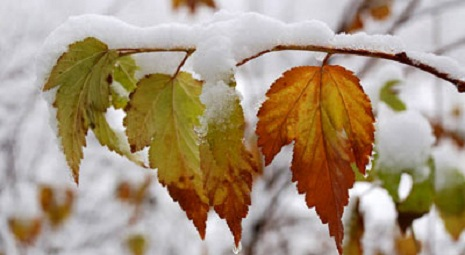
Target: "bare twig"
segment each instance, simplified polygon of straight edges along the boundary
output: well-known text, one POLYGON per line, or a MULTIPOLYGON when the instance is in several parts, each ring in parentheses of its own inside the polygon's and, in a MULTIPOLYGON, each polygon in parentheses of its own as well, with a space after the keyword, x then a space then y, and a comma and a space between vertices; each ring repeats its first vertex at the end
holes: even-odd
POLYGON ((121 48, 119 49, 115 50, 119 52, 120 56, 125 56, 135 54, 143 53, 162 52, 183 52, 187 53, 195 51, 195 48, 121 48))
POLYGON ((458 5, 462 5, 465 4, 465 1, 461 0, 450 0, 452 1, 448 1, 444 2, 442 1, 438 4, 428 8, 426 8, 420 11, 413 14, 413 17, 416 18, 423 16, 430 15, 434 13, 439 13, 447 10, 448 9, 457 8, 458 5))
MULTIPOLYGON (((411 0, 410 2, 403 11, 392 24, 389 28, 385 33, 389 34, 393 34, 405 23, 410 20, 413 12, 420 2, 420 0, 411 0)), ((369 59, 369 60, 365 62, 365 63, 358 73, 359 76, 363 76, 371 70, 375 65, 376 59, 369 59)))
POLYGON ((411 0, 411 1, 403 11, 398 17, 397 19, 386 32, 386 33, 390 34, 394 34, 403 24, 410 20, 414 11, 420 3, 420 0, 411 0))
POLYGON ((191 51, 187 51, 185 56, 178 66, 176 70, 173 75, 173 77, 176 77, 177 75, 180 71, 182 67, 183 67, 187 60, 194 51, 195 50, 189 50, 191 51))
POLYGON ((465 46, 465 37, 462 37, 455 41, 445 45, 439 48, 434 51, 435 54, 443 54, 456 49, 459 47, 465 46))

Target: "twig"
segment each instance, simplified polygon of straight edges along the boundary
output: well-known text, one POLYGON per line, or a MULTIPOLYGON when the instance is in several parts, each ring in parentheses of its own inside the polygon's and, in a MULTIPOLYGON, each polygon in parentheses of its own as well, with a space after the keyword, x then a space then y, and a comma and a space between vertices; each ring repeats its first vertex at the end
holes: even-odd
POLYGON ((465 37, 463 37, 451 43, 445 45, 439 48, 434 51, 435 54, 443 54, 447 52, 451 51, 459 47, 464 46, 465 46, 465 37))
POLYGON ((135 54, 143 53, 162 52, 185 52, 187 53, 195 51, 195 48, 121 48, 116 50, 120 55, 121 56, 125 56, 135 54))
POLYGON ((282 51, 289 50, 312 51, 317 52, 325 52, 329 54, 345 54, 363 56, 384 59, 395 61, 407 65, 412 66, 441 78, 454 84, 457 88, 459 92, 465 92, 465 81, 457 78, 453 77, 449 74, 439 70, 429 64, 417 61, 408 57, 407 53, 403 52, 395 54, 392 54, 384 52, 378 52, 361 49, 339 48, 335 48, 330 46, 312 45, 301 46, 291 45, 278 45, 271 49, 260 52, 255 55, 245 59, 239 62, 236 66, 241 66, 248 62, 265 54, 272 52, 282 51))
POLYGON ((185 56, 178 66, 176 70, 173 75, 173 77, 176 77, 177 75, 180 71, 182 67, 183 67, 187 60, 194 51, 195 50, 190 50, 188 51, 187 51, 185 56))
MULTIPOLYGON (((398 17, 397 19, 390 27, 385 33, 389 34, 393 34, 405 23, 410 20, 413 12, 419 3, 421 1, 417 0, 412 0, 398 17)), ((369 59, 369 60, 365 62, 365 63, 358 73, 359 76, 363 76, 371 70, 375 65, 376 59, 369 59)))
MULTIPOLYGON (((465 92, 465 80, 461 80, 445 72, 439 70, 433 66, 408 57, 407 53, 403 52, 395 54, 384 52, 371 51, 363 49, 349 48, 341 48, 323 45, 278 45, 270 49, 262 51, 254 55, 240 61, 235 65, 239 67, 254 59, 271 52, 287 51, 288 50, 302 51, 325 52, 329 54, 342 54, 355 55, 376 58, 391 60, 407 65, 412 66, 424 71, 432 74, 442 79, 453 83, 457 88, 459 92, 465 92)), ((117 49, 121 56, 140 53, 157 52, 186 52, 187 56, 180 65, 181 67, 187 59, 195 50, 195 48, 136 48, 134 49, 128 48, 117 49)))
POLYGON ((442 2, 434 6, 427 8, 424 9, 416 13, 413 13, 413 17, 417 18, 423 16, 429 15, 433 13, 438 13, 442 11, 446 10, 450 8, 456 8, 457 6, 458 5, 465 4, 465 1, 461 0, 450 0, 452 1, 442 2))
POLYGON ((386 33, 390 34, 394 34, 394 32, 398 30, 403 24, 410 20, 414 11, 420 3, 420 0, 412 0, 403 11, 399 16, 398 18, 391 26, 386 32, 386 33))

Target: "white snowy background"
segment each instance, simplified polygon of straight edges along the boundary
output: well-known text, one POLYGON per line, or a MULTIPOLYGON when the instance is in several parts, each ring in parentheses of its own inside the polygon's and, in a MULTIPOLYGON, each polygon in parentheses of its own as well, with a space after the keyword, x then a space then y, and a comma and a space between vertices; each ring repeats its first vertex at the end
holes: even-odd
MULTIPOLYGON (((206 240, 201 241, 193 225, 163 187, 154 180, 150 185, 149 196, 144 200, 137 224, 129 223, 134 211, 132 207, 114 198, 117 185, 124 180, 138 185, 148 176, 156 177, 155 171, 140 168, 100 146, 90 133, 84 158, 81 166, 80 185, 76 188, 57 142, 47 103, 41 95, 37 73, 44 69, 44 62, 37 58, 48 35, 72 16, 87 14, 109 15, 135 26, 148 27, 175 22, 192 25, 205 23, 212 19, 215 11, 201 7, 194 16, 186 10, 173 11, 169 0, 80 0, 0 0, 0 139, 0 254, 130 254, 126 245, 126 238, 133 234, 143 234, 148 240, 148 254, 233 254, 233 239, 225 223, 213 213, 209 215, 206 240), (9 231, 8 219, 12 217, 34 218, 41 215, 37 192, 40 184, 61 188, 71 188, 78 194, 71 217, 63 226, 56 230, 45 227, 35 244, 26 248, 19 246, 9 231)), ((449 185, 441 178, 440 169, 458 168, 465 173, 465 155, 448 141, 432 148, 435 141, 428 121, 437 121, 460 134, 465 134, 465 118, 452 112, 464 112, 465 95, 459 94, 452 85, 421 71, 388 61, 369 62, 365 57, 338 56, 333 57, 333 63, 341 64, 361 75, 362 84, 372 100, 374 109, 378 115, 377 145, 383 161, 404 167, 416 165, 433 154, 438 168, 437 186, 449 185), (379 89, 387 80, 400 79, 399 96, 406 103, 408 111, 401 114, 393 113, 379 99, 379 89)), ((286 148, 255 183, 249 216, 244 222, 242 254, 336 254, 334 242, 328 235, 327 226, 322 224, 314 211, 307 208, 302 195, 297 195, 288 170, 292 148, 286 148)), ((378 22, 368 19, 364 30, 369 34, 393 33, 402 39, 407 50, 439 52, 465 65, 465 1, 443 0, 395 0, 392 15, 387 21, 378 22), (400 22, 402 14, 412 1, 415 7, 405 20, 400 22)), ((325 23, 336 32, 357 0, 217 0, 218 9, 237 13, 254 11, 287 23, 316 19, 325 23)), ((324 57, 321 53, 281 52, 267 55, 252 61, 237 70, 237 79, 251 133, 256 122, 255 115, 267 89, 282 72, 293 66, 316 63, 324 57)), ((360 194, 366 222, 366 233, 363 240, 366 254, 374 254, 378 251, 388 254, 394 254, 393 236, 397 233, 394 206, 385 190, 363 182, 355 186, 351 193, 353 197, 360 194)), ((416 237, 424 242, 422 254, 465 254, 465 235, 457 242, 453 242, 445 230, 435 210, 414 224, 416 237)), ((147 54, 136 58, 142 69, 138 75, 155 71, 167 71, 176 67, 169 60, 179 61, 180 55, 170 54, 147 54)), ((401 196, 407 196, 411 179, 405 177, 401 186, 401 196)), ((115 126, 122 125, 115 119, 115 126)))

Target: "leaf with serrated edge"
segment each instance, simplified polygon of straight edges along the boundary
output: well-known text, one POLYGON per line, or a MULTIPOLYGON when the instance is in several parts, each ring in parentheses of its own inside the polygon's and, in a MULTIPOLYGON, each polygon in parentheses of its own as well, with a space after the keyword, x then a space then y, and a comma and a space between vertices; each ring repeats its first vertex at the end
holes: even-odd
POLYGON ((238 246, 241 239, 242 231, 241 223, 248 213, 248 207, 251 203, 250 195, 252 184, 252 174, 258 172, 257 163, 252 155, 246 148, 243 142, 245 123, 243 110, 240 104, 239 99, 236 94, 231 106, 233 109, 226 121, 220 123, 213 121, 208 122, 208 132, 204 138, 200 147, 201 165, 205 178, 205 188, 211 204, 221 218, 226 220, 230 229, 233 234, 236 246, 238 246))
POLYGON ((200 169, 199 146, 199 139, 194 129, 199 123, 199 116, 203 115, 204 107, 200 101, 199 96, 201 92, 202 82, 195 80, 189 73, 181 72, 174 77, 163 74, 155 74, 147 76, 139 82, 136 90, 131 94, 129 103, 126 109, 127 115, 124 121, 128 138, 132 151, 138 151, 150 145, 149 154, 150 167, 158 169, 159 182, 167 186, 171 196, 186 212, 188 218, 192 220, 203 239, 205 232, 207 215, 209 208, 208 201, 203 188, 203 177, 200 169))
POLYGON ((268 165, 283 146, 295 141, 292 163, 293 181, 297 181, 297 186, 299 193, 306 193, 306 201, 309 208, 314 206, 323 223, 329 223, 330 236, 334 236, 339 253, 342 253, 343 227, 341 220, 344 208, 348 201, 348 189, 352 187, 354 182, 354 176, 353 167, 364 173, 371 154, 374 137, 374 119, 369 100, 353 73, 339 66, 330 66, 316 67, 306 66, 294 68, 284 73, 282 77, 277 80, 266 94, 268 98, 258 112, 258 122, 256 132, 259 137, 258 142, 265 157, 265 163, 268 165))
POLYGON ((111 73, 118 55, 116 51, 108 49, 107 45, 95 38, 90 37, 70 45, 68 51, 61 55, 53 69, 43 89, 45 91, 58 87, 53 105, 57 109, 58 131, 67 161, 72 171, 75 182, 79 182, 79 168, 80 162, 83 157, 83 149, 86 145, 86 134, 90 127, 101 144, 122 155, 131 157, 129 151, 109 126, 105 118, 105 113, 110 104, 109 86, 111 81, 111 73))

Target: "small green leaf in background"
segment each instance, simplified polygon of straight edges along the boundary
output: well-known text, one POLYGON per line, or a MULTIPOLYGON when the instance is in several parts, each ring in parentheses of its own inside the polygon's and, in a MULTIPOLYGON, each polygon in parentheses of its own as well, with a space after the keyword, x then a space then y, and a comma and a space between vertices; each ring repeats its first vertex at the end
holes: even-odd
POLYGON ((144 235, 138 234, 134 234, 136 235, 132 235, 127 238, 127 246, 132 255, 142 255, 146 254, 147 248, 147 241, 144 235))
POLYGON ((114 66, 119 54, 114 50, 109 50, 107 45, 95 38, 90 37, 70 45, 67 51, 59 58, 43 88, 44 92, 58 87, 53 105, 57 110, 58 132, 67 162, 71 169, 75 182, 79 183, 79 170, 80 162, 83 157, 83 149, 86 145, 86 136, 89 128, 91 128, 99 142, 111 150, 135 160, 130 154, 128 145, 107 123, 105 114, 110 104, 110 90, 111 76, 114 66))
POLYGON ((435 203, 447 231, 452 236, 454 240, 458 240, 461 234, 465 229, 465 178, 459 170, 449 172, 447 176, 441 178, 447 178, 446 182, 451 184, 444 187, 437 191, 435 199, 435 203))
POLYGON ((429 212, 433 203, 435 191, 434 188, 434 176, 435 172, 433 160, 431 159, 426 163, 430 170, 428 177, 419 181, 418 178, 415 174, 413 170, 401 170, 403 171, 386 169, 381 166, 375 166, 375 174, 378 179, 382 181, 382 185, 391 197, 395 205, 398 214, 397 219, 399 225, 403 233, 411 226, 414 220, 420 218, 425 214, 429 212), (402 174, 408 174, 412 176, 413 182, 409 195, 403 200, 400 199, 398 192, 402 174))
POLYGON ((397 112, 404 111, 406 110, 406 106, 402 100, 398 97, 398 93, 395 89, 395 87, 399 85, 400 81, 398 80, 391 80, 386 82, 380 91, 380 100, 387 104, 390 108, 397 112))
POLYGON ((129 94, 133 92, 137 85, 137 80, 135 76, 136 71, 139 69, 134 59, 130 56, 124 56, 119 58, 116 62, 113 72, 113 77, 114 81, 111 87, 112 105, 117 109, 123 109, 127 104, 129 100, 129 94))
POLYGON ((428 164, 430 168, 430 172, 429 176, 425 180, 416 182, 414 177, 412 188, 410 192, 406 199, 396 204, 396 208, 398 213, 397 220, 400 227, 403 233, 411 226, 414 220, 420 218, 429 212, 433 203, 434 199, 435 192, 434 187, 434 176, 435 172, 433 160, 431 158, 428 164))

